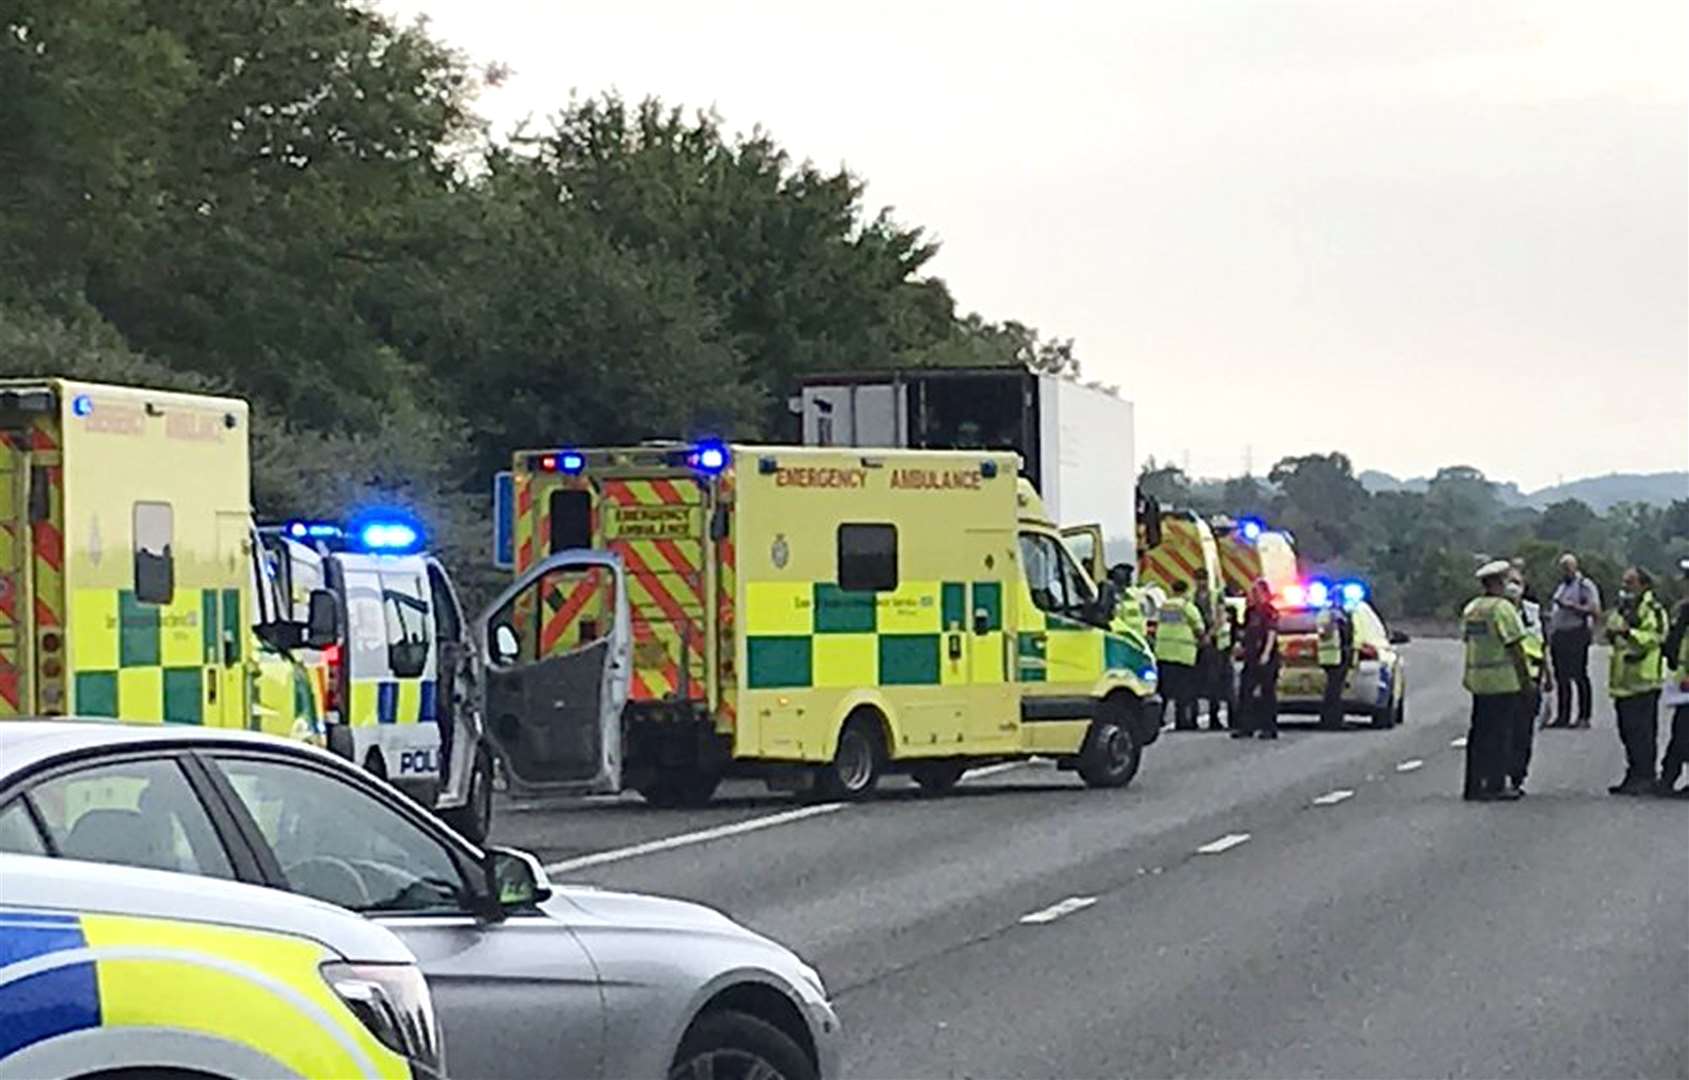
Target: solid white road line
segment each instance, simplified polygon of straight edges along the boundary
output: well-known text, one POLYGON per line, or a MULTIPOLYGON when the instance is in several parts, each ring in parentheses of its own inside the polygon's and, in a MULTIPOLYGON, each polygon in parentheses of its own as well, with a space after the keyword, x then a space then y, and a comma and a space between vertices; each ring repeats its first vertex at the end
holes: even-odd
POLYGON ((1406 773, 1415 771, 1423 767, 1424 763, 1422 759, 1411 759, 1401 763, 1396 766, 1397 773, 1406 773))
POLYGON ((1248 833, 1234 833, 1222 837, 1196 849, 1197 854, 1217 854, 1222 853, 1249 841, 1252 835, 1248 833))
POLYGON ((1313 806, 1329 806, 1338 804, 1354 796, 1355 791, 1347 789, 1339 789, 1321 796, 1313 800, 1313 806))
POLYGON ((1063 900, 1047 908, 1025 915, 1019 920, 1021 924, 1036 925, 1046 924, 1091 906, 1098 902, 1098 897, 1084 897, 1074 896, 1063 900))
POLYGON ((1468 741, 1467 737, 1463 736, 1451 741, 1450 746, 1458 749, 1467 747, 1468 741))
POLYGON ((827 803, 805 807, 693 832, 666 837, 623 848, 590 854, 550 864, 544 867, 548 875, 555 875, 757 831, 838 811, 845 807, 845 803, 827 803))

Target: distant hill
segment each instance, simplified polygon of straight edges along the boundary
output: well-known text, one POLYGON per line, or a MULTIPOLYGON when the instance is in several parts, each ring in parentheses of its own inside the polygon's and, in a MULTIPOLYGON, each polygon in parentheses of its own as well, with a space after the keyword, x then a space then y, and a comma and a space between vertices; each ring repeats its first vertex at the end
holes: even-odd
MULTIPOLYGON (((1581 500, 1600 514, 1621 502, 1635 502, 1665 505, 1676 499, 1689 498, 1689 472, 1665 472, 1649 474, 1616 474, 1578 479, 1527 493, 1511 483, 1498 483, 1499 492, 1505 504, 1541 509, 1553 503, 1569 499, 1581 500)), ((1372 493, 1398 491, 1425 492, 1429 478, 1417 477, 1404 480, 1377 470, 1366 470, 1357 475, 1360 482, 1372 493)))
POLYGON ((1689 498, 1689 472, 1664 472, 1649 474, 1613 474, 1570 481, 1533 492, 1528 496, 1529 504, 1537 508, 1568 499, 1580 500, 1602 514, 1618 503, 1631 502, 1665 505, 1674 500, 1689 498))

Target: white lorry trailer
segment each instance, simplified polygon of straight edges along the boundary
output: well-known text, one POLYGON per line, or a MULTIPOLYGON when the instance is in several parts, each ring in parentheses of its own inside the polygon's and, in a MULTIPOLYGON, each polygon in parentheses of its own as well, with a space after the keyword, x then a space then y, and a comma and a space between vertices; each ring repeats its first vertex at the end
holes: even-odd
POLYGON ((1104 557, 1098 561, 1077 542, 1075 553, 1090 565, 1137 564, 1135 467, 1133 403, 1072 380, 1013 367, 885 370, 814 376, 803 381, 797 406, 802 418, 802 440, 805 445, 933 449, 1012 449, 1022 456, 1024 473, 1039 492, 1053 521, 1101 523, 1104 557))

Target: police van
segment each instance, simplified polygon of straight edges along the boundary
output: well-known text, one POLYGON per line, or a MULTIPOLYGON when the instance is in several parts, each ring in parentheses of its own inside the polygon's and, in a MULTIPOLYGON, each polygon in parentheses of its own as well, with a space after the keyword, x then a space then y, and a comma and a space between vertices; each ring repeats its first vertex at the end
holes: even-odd
POLYGON ((344 525, 320 521, 294 521, 260 530, 281 593, 295 608, 321 589, 334 597, 342 617, 335 640, 303 658, 321 695, 327 747, 434 808, 458 830, 478 843, 485 838, 491 817, 492 762, 479 734, 481 727, 472 696, 474 656, 465 635, 465 616, 454 585, 443 564, 426 552, 421 527, 402 517, 365 515, 344 525))
POLYGON ((1074 557, 1011 453, 844 449, 704 444, 518 453, 498 519, 507 522, 516 581, 488 610, 473 637, 485 654, 482 712, 514 788, 533 790, 635 790, 657 805, 704 802, 726 775, 750 776, 832 797, 862 797, 888 772, 908 773, 929 792, 949 789, 970 766, 1047 755, 1094 786, 1124 786, 1136 772, 1142 748, 1155 738, 1156 669, 1142 634, 1112 632, 1113 586, 1096 584, 1074 557))

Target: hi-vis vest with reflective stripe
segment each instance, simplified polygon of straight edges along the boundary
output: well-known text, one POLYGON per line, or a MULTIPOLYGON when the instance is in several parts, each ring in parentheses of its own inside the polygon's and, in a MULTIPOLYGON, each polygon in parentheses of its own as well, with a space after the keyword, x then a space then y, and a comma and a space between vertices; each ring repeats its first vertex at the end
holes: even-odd
POLYGON ((1523 690, 1508 648, 1522 640, 1524 632, 1517 608, 1505 596, 1479 596, 1468 603, 1462 614, 1462 633, 1465 649, 1465 670, 1463 684, 1466 690, 1475 695, 1516 694, 1523 690))
POLYGON ((1520 606, 1524 637, 1521 643, 1527 662, 1527 667, 1533 676, 1540 676, 1546 652, 1546 648, 1539 605, 1532 601, 1522 600, 1520 606))
POLYGON ((324 981, 319 966, 342 957, 321 944, 305 938, 180 920, 0 907, 0 1080, 124 1067, 124 1053, 132 1048, 140 1061, 193 1061, 229 1076, 410 1078, 410 1065, 375 1039, 324 981))
POLYGON ((1194 665, 1197 658, 1198 640, 1204 629, 1203 617, 1195 604, 1187 599, 1175 597, 1169 599, 1159 608, 1155 647, 1156 659, 1163 662, 1194 665))
POLYGON ((1635 617, 1628 621, 1616 610, 1609 618, 1609 630, 1628 628, 1627 636, 1614 642, 1611 652, 1609 675, 1609 692, 1617 700, 1659 689, 1663 683, 1664 669, 1662 647, 1667 630, 1667 614, 1650 590, 1638 599, 1635 617))
POLYGON ((1122 591, 1111 627, 1117 632, 1131 631, 1147 640, 1147 615, 1144 609, 1146 591, 1136 586, 1129 586, 1122 591))
POLYGON ((1320 665, 1326 667, 1339 666, 1342 662, 1341 635, 1340 619, 1334 608, 1327 607, 1320 610, 1316 618, 1318 651, 1317 658, 1320 665))

